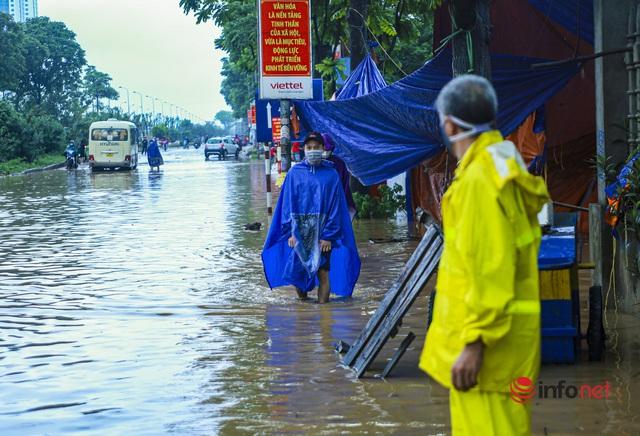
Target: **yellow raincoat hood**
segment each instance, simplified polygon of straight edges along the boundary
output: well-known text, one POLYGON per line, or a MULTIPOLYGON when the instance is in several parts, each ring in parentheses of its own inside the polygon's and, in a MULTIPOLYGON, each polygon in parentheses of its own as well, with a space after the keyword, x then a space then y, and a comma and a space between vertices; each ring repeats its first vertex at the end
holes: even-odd
POLYGON ((490 131, 479 136, 460 161, 452 184, 443 198, 442 208, 445 245, 439 268, 433 321, 429 329, 419 366, 446 388, 451 388, 451 368, 465 345, 480 339, 485 344, 484 363, 479 375, 477 389, 508 392, 511 381, 518 377, 525 376, 535 380, 538 374, 540 355, 540 313, 537 258, 541 234, 536 215, 549 198, 544 180, 530 174, 513 143, 504 140, 499 131, 490 131))

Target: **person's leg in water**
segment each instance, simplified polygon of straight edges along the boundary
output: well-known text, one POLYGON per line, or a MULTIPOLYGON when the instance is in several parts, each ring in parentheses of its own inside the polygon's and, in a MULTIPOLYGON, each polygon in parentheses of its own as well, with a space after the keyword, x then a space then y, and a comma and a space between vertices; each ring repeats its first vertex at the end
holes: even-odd
POLYGON ((329 271, 326 269, 322 268, 318 270, 318 278, 320 283, 318 289, 318 302, 321 304, 328 303, 330 294, 329 271))
POLYGON ((296 287, 296 292, 299 299, 304 301, 308 299, 308 295, 307 292, 305 292, 296 287))
POLYGON ((331 266, 331 250, 329 247, 329 250, 322 253, 323 264, 319 269, 317 275, 319 283, 318 292, 318 302, 321 304, 328 303, 330 295, 330 286, 329 273, 331 266))

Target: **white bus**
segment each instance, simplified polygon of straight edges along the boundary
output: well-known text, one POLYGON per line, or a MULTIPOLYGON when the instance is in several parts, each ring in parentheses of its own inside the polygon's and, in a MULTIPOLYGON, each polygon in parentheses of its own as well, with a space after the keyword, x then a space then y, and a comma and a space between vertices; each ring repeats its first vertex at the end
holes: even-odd
POLYGON ((109 168, 136 169, 138 162, 138 131, 135 124, 127 121, 119 121, 115 119, 110 119, 106 121, 93 122, 90 127, 88 152, 89 158, 89 164, 92 170, 109 168))

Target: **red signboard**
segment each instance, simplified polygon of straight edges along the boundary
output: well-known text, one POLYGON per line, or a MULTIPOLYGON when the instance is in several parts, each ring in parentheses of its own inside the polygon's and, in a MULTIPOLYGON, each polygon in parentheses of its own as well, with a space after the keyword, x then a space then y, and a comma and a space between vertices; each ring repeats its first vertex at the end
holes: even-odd
POLYGON ((281 119, 278 117, 273 117, 272 120, 272 135, 273 141, 279 143, 281 139, 281 119))
POLYGON ((260 0, 259 18, 260 60, 260 92, 261 98, 291 98, 308 99, 312 98, 312 82, 310 16, 310 5, 309 0, 260 0))
POLYGON ((257 124, 256 123, 256 107, 254 103, 251 103, 250 109, 247 110, 247 118, 249 126, 257 124))

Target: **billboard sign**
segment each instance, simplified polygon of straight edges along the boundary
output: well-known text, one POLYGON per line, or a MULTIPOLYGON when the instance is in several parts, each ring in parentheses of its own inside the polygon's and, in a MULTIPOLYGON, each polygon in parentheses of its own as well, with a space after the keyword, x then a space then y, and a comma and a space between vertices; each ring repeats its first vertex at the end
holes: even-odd
MULTIPOLYGON (((256 94, 256 129, 257 134, 256 139, 257 142, 273 142, 272 121, 274 117, 280 117, 279 106, 280 108, 280 100, 260 100, 257 92, 256 94)), ((313 101, 323 101, 323 80, 318 78, 313 80, 313 101)), ((292 130, 291 134, 292 136, 291 140, 294 141, 299 138, 292 137, 294 133, 292 130)), ((291 102, 295 105, 295 101, 291 102)))
POLYGON ((313 99, 312 58, 311 53, 312 47, 310 17, 310 0, 259 0, 259 32, 258 30, 260 57, 260 81, 259 86, 261 99, 313 99))

